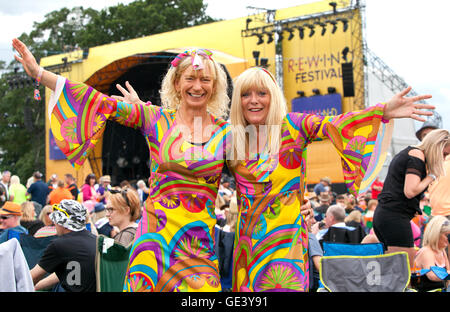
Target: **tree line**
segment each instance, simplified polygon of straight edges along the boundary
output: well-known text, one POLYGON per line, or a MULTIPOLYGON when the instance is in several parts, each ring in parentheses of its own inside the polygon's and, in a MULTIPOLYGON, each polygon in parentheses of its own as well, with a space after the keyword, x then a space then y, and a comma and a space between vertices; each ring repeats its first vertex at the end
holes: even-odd
MULTIPOLYGON (((26 44, 37 59, 78 49, 86 49, 97 46, 156 34, 212 22, 216 20, 206 14, 207 5, 201 0, 137 0, 127 5, 121 4, 109 7, 99 11, 91 8, 75 7, 71 9, 65 8, 53 11, 45 15, 45 19, 42 23, 34 22, 32 30, 28 33, 21 34, 18 38, 26 44)), ((38 102, 33 99, 34 80, 28 79, 22 71, 21 66, 14 60, 9 65, 0 60, 0 70, 4 70, 0 78, 0 171, 9 170, 24 179, 29 178, 36 169, 45 173, 45 105, 43 101, 38 102)), ((45 92, 41 86, 41 96, 45 92)))

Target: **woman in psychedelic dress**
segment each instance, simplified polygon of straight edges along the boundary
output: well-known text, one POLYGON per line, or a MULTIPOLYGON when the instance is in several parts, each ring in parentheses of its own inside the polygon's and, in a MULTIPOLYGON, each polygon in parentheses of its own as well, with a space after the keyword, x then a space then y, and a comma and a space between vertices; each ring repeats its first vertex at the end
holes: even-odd
POLYGON ((129 104, 107 96, 82 83, 73 82, 42 69, 25 45, 17 39, 13 39, 13 46, 21 56, 14 56, 24 67, 25 71, 39 82, 54 91, 50 100, 48 112, 56 142, 76 169, 82 165, 104 131, 108 119, 139 130, 145 137, 150 150, 150 193, 132 247, 123 291, 221 291, 218 271, 218 261, 214 251, 214 228, 215 222, 214 205, 224 163, 224 142, 228 133, 227 123, 220 117, 226 114, 229 101, 226 91, 227 87, 226 75, 219 65, 212 59, 210 51, 201 49, 188 51, 177 56, 162 83, 161 96, 164 108, 152 105, 129 104), (209 131, 193 131, 196 126, 209 131))
POLYGON ((413 103, 431 96, 404 98, 409 89, 395 96, 386 104, 379 104, 358 112, 351 112, 336 116, 321 116, 299 113, 288 113, 285 99, 272 74, 265 69, 256 67, 248 69, 235 79, 230 116, 233 142, 232 152, 227 154, 229 166, 235 178, 239 210, 239 216, 235 242, 233 272, 233 291, 308 291, 308 231, 299 207, 304 199, 305 182, 306 146, 314 140, 330 139, 341 157, 344 178, 349 191, 356 193, 370 162, 380 154, 380 150, 373 153, 375 141, 383 139, 383 133, 378 133, 381 122, 398 117, 412 117, 418 120, 424 120, 413 114, 429 115, 433 113, 419 110, 433 106, 413 103))

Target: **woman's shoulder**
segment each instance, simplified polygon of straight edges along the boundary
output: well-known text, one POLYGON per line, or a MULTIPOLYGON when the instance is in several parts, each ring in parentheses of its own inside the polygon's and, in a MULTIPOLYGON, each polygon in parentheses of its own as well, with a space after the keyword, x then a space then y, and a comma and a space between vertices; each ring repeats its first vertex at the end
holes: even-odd
POLYGON ((422 150, 418 148, 413 146, 409 146, 407 149, 407 152, 409 156, 412 156, 421 159, 423 161, 425 160, 425 156, 422 150))

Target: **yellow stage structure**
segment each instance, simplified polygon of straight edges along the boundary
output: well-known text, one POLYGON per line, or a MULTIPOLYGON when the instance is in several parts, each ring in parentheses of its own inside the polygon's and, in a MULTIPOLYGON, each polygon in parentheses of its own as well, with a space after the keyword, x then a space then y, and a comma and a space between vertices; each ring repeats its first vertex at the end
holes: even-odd
MULTIPOLYGON (((342 1, 333 6, 328 0, 273 11, 262 10, 253 15, 196 26, 159 34, 148 36, 47 57, 40 61, 42 66, 74 81, 83 82, 106 94, 119 94, 114 85, 128 80, 137 90, 143 100, 151 99, 157 105, 159 84, 173 56, 189 48, 201 47, 213 50, 214 58, 225 67, 231 80, 247 68, 256 65, 264 66, 275 75, 284 92, 290 110, 293 110, 294 102, 331 93, 339 97, 338 107, 322 106, 312 112, 331 115, 364 108, 364 80, 362 36, 362 18, 360 9, 342 1)), ((116 147, 108 149, 108 144, 115 144, 121 140, 120 129, 113 134, 108 134, 108 129, 87 162, 77 172, 64 157, 54 156, 56 147, 46 119, 46 176, 56 173, 60 178, 66 173, 73 173, 79 186, 83 183, 86 175, 92 172, 98 177, 108 173, 117 184, 122 179, 144 178, 149 176, 149 167, 142 167, 136 176, 116 176, 114 172, 124 161, 119 154, 110 165, 104 167, 111 153, 118 153, 116 147)), ((307 183, 317 183, 322 176, 329 176, 334 183, 343 183, 340 160, 329 140, 311 143, 307 152, 307 183)), ((122 144, 124 154, 140 153, 134 146, 140 142, 129 142, 124 138, 122 144)), ((45 98, 47 106, 51 91, 47 89, 45 98)), ((133 163, 132 159, 124 162, 133 163)))

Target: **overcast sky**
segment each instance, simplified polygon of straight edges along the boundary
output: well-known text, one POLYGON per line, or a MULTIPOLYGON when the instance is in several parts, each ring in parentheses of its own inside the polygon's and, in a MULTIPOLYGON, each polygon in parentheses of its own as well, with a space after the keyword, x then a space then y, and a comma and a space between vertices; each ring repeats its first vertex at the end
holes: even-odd
MULTIPOLYGON (((450 129, 450 82, 447 77, 450 72, 450 64, 447 59, 450 54, 450 45, 448 35, 449 26, 447 22, 450 5, 450 1, 436 0, 366 0, 366 40, 370 49, 420 94, 430 93, 434 96, 429 102, 437 107, 437 111, 442 115, 445 129, 450 129)), ((32 30, 33 21, 42 22, 45 14, 63 7, 69 7, 78 6, 91 7, 97 10, 120 3, 128 4, 133 0, 18 0, 14 1, 6 0, 0 0, 0 59, 8 62, 14 57, 11 48, 11 39, 32 30)), ((207 13, 214 18, 230 19, 247 15, 254 12, 245 8, 251 6, 269 9, 277 9, 291 7, 307 2, 315 2, 310 0, 205 0, 208 5, 207 13)))

